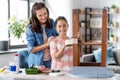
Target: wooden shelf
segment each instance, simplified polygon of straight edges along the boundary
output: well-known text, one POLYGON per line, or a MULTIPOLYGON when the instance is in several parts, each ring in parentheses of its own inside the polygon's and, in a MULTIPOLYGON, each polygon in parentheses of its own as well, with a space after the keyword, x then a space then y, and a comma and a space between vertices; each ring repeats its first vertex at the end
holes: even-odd
MULTIPOLYGON (((86 14, 97 15, 101 15, 103 13, 99 11, 91 11, 86 14)), ((116 13, 106 12, 108 13, 106 14, 118 14, 116 13)))
MULTIPOLYGON (((102 28, 101 26, 102 32, 102 37, 101 41, 95 41, 83 42, 79 42, 79 44, 73 44, 73 65, 76 66, 100 66, 105 67, 106 65, 106 51, 107 43, 106 45, 107 30, 107 10, 105 9, 103 9, 102 12, 89 12, 89 14, 101 14, 102 18, 102 28), (80 55, 82 55, 81 50, 81 49, 83 45, 92 45, 93 46, 94 45, 101 46, 101 50, 102 54, 101 56, 102 58, 101 63, 81 63, 80 60, 80 55)), ((79 9, 73 9, 72 19, 73 25, 73 36, 71 37, 76 37, 77 33, 79 32, 81 28, 79 23, 81 15, 80 17, 80 14, 84 13, 79 9)))
POLYGON ((100 45, 101 47, 102 43, 101 41, 93 40, 95 41, 91 41, 79 43, 81 45, 100 45))
MULTIPOLYGON (((79 43, 79 45, 93 45, 102 46, 102 44, 101 40, 91 40, 91 41, 79 43)), ((106 43, 108 44, 112 41, 108 41, 106 43)))
POLYGON ((102 12, 96 11, 90 11, 92 12, 88 12, 87 14, 98 15, 98 14, 102 14, 102 12))
POLYGON ((84 14, 86 12, 83 10, 81 10, 81 14, 84 14))
POLYGON ((101 28, 103 27, 99 27, 89 26, 91 27, 86 27, 89 28, 101 28))
POLYGON ((102 64, 99 63, 94 63, 96 62, 91 63, 93 62, 89 63, 82 63, 82 62, 78 65, 83 66, 100 66, 102 64))
MULTIPOLYGON (((94 27, 90 26, 86 28, 97 28, 95 29, 101 28, 102 30, 102 27, 94 27)), ((114 27, 108 27, 106 28, 113 29, 117 29, 114 27)), ((81 28, 83 28, 82 26, 81 28)))

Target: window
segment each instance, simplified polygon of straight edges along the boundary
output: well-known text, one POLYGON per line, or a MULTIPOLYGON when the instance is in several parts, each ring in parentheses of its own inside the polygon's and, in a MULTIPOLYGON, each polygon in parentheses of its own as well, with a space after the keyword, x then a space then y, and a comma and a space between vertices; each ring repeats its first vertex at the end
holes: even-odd
MULTIPOLYGON (((8 12, 9 18, 11 18, 15 17, 19 20, 23 19, 21 20, 23 20, 28 18, 29 16, 29 12, 27 11, 29 11, 28 7, 29 9, 28 3, 29 5, 28 0, 9 0, 8 4, 10 5, 8 5, 9 9, 9 14, 8 12)), ((25 34, 22 35, 22 38, 18 39, 13 36, 13 34, 9 33, 10 41, 10 48, 13 47, 19 46, 19 47, 23 45, 27 45, 25 44, 27 43, 25 38, 25 34)))

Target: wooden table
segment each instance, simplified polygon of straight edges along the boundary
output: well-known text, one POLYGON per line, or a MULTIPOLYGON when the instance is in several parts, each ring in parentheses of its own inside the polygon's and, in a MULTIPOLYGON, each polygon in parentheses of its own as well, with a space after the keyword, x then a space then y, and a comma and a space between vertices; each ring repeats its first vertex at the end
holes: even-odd
POLYGON ((27 75, 24 73, 16 74, 6 73, 8 74, 0 73, 0 80, 120 80, 120 75, 119 74, 115 74, 115 76, 111 78, 101 78, 97 79, 93 78, 82 78, 72 77, 65 74, 66 75, 60 76, 51 76, 47 74, 43 74, 31 75, 27 75))

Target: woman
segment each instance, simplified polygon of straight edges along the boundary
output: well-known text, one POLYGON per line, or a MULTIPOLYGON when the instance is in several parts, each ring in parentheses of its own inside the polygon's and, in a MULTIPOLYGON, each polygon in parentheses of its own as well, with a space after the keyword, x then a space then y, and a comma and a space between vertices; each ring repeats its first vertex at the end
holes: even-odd
POLYGON ((45 5, 45 4, 40 2, 36 2, 32 7, 30 22, 27 27, 26 34, 26 38, 28 42, 28 52, 30 53, 29 56, 29 61, 28 63, 29 67, 34 64, 36 66, 40 66, 40 69, 43 70, 47 68, 50 68, 51 66, 51 59, 50 55, 49 46, 50 41, 54 39, 54 37, 52 37, 57 35, 56 31, 54 27, 54 22, 53 20, 49 18, 49 13, 48 9, 45 5))

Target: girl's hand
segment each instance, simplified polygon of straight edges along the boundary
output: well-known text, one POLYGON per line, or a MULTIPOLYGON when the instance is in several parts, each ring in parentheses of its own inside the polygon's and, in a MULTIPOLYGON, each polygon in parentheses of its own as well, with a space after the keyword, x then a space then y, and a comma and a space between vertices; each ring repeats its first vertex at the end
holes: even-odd
POLYGON ((80 32, 77 32, 77 36, 78 40, 82 42, 82 36, 80 32))
POLYGON ((66 49, 65 48, 67 45, 66 46, 64 42, 62 48, 62 49, 66 49))

